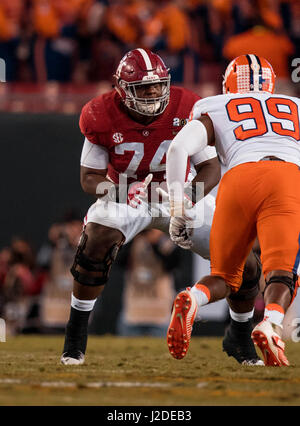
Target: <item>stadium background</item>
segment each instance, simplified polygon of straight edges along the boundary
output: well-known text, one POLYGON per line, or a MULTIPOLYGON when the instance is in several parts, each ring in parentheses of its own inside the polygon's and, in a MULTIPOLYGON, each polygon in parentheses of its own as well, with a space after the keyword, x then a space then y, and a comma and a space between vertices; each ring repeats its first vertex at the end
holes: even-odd
MULTIPOLYGON (((0 316, 9 319, 11 333, 61 331, 69 308, 69 295, 72 279, 66 273, 52 272, 56 250, 64 259, 67 266, 75 250, 81 220, 92 200, 81 190, 79 180, 79 161, 83 138, 79 131, 78 120, 81 108, 89 99, 110 89, 114 70, 123 54, 135 47, 148 47, 160 55, 171 69, 172 83, 192 89, 204 97, 220 93, 223 72, 229 60, 243 53, 256 53, 265 57, 273 64, 277 77, 277 92, 299 96, 299 84, 291 79, 293 57, 299 59, 300 5, 298 0, 227 0, 176 0, 111 0, 0 0, 0 56, 6 63, 6 82, 0 83, 0 118, 2 158, 0 174, 1 181, 0 302, 0 316), (46 321, 40 321, 45 302, 47 306, 46 321), (57 303, 56 310, 48 307, 57 303)), ((116 262, 102 300, 97 304, 90 331, 97 334, 116 333, 117 318, 122 306, 122 291, 124 283, 124 265, 116 262)), ((207 271, 209 264, 185 251, 181 251, 180 267, 174 270, 176 289, 207 271)), ((221 334, 228 314, 223 303, 218 307, 209 307, 204 317, 208 320, 198 333, 221 334)), ((258 298, 257 315, 263 310, 258 298)))

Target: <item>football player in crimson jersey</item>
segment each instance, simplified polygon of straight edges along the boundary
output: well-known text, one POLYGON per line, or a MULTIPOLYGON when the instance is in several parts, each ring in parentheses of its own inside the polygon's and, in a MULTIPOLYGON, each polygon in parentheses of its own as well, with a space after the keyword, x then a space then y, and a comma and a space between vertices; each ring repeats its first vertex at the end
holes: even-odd
MULTIPOLYGON (((81 184, 84 191, 97 197, 97 201, 91 206, 85 218, 85 225, 71 271, 74 277, 70 317, 66 329, 65 342, 61 362, 67 365, 83 364, 87 341, 88 318, 96 300, 108 279, 110 268, 121 246, 129 241, 146 228, 156 228, 168 233, 170 214, 168 201, 161 200, 151 187, 165 183, 166 154, 173 137, 185 124, 192 108, 199 96, 183 88, 170 86, 170 74, 161 58, 149 50, 135 49, 125 55, 118 66, 115 76, 115 90, 93 99, 83 107, 80 119, 80 128, 85 137, 81 160, 81 184), (150 204, 145 199, 151 181, 150 204), (122 183, 126 176, 126 186, 122 183)), ((208 147, 205 151, 191 158, 186 175, 194 165, 195 175, 188 200, 190 215, 196 220, 190 237, 191 245, 180 244, 184 248, 189 248, 209 260, 209 237, 214 207, 214 198, 209 193, 220 179, 220 168, 214 147, 208 147), (197 194, 196 182, 204 182, 204 194, 197 194), (200 227, 196 225, 199 214, 203 219, 200 227)), ((226 336, 224 349, 240 362, 255 363, 260 362, 250 337, 251 329, 248 320, 252 314, 261 269, 252 253, 245 269, 243 287, 237 297, 228 300, 232 310, 236 315, 231 334, 226 336), (243 319, 239 323, 239 314, 243 319)))

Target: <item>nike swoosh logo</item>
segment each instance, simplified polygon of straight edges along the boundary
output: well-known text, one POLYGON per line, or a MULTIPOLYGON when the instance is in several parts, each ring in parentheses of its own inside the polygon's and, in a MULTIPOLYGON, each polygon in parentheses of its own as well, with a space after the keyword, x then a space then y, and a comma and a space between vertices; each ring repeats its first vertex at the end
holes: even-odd
POLYGON ((177 317, 180 319, 181 325, 183 329, 183 320, 182 315, 183 314, 179 313, 175 316, 177 317))

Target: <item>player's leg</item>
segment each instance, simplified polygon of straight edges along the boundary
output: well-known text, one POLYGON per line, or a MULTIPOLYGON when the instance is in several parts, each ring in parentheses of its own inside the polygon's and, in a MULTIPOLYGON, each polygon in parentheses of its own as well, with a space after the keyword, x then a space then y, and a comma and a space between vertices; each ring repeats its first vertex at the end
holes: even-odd
MULTIPOLYGON (((262 365, 263 363, 257 355, 251 336, 253 326, 252 321, 254 310, 255 299, 259 289, 259 281, 261 273, 261 266, 260 259, 251 251, 246 261, 243 275, 243 279, 241 287, 237 293, 228 297, 227 301, 229 305, 230 322, 227 328, 223 342, 223 349, 229 356, 233 356, 238 362, 247 365, 262 365)), ((193 209, 193 213, 195 217, 199 217, 199 213, 203 218, 203 224, 199 227, 193 229, 192 239, 193 245, 191 250, 205 259, 209 259, 209 247, 210 233, 215 207, 214 199, 211 195, 204 197, 202 207, 199 203, 193 209)))
POLYGON ((257 230, 261 248, 261 258, 266 284, 264 295, 265 308, 264 320, 255 327, 252 334, 254 341, 261 350, 265 360, 265 364, 275 366, 290 365, 284 353, 284 343, 281 338, 282 330, 282 324, 286 310, 294 299, 297 289, 297 277, 299 273, 300 247, 300 172, 298 167, 289 163, 269 164, 270 172, 266 184, 269 188, 268 201, 260 211, 257 223, 257 230))
POLYGON ((263 321, 258 324, 254 329, 252 333, 252 338, 254 342, 260 349, 264 357, 265 365, 274 366, 288 366, 289 362, 284 353, 285 345, 282 339, 282 323, 287 309, 290 305, 296 293, 298 284, 296 275, 283 270, 273 270, 266 276, 266 288, 264 295, 265 308, 263 321))
POLYGON ((251 214, 246 214, 237 197, 239 193, 234 186, 236 181, 235 174, 231 172, 224 176, 220 185, 216 202, 216 206, 210 236, 210 246, 211 268, 212 275, 204 277, 191 288, 179 293, 175 299, 170 323, 168 331, 168 346, 173 357, 179 359, 184 357, 188 348, 194 319, 199 315, 199 308, 204 305, 219 300, 237 292, 241 286, 245 262, 251 250, 256 234, 255 224, 251 214))
POLYGON ((84 355, 86 350, 88 334, 88 326, 89 318, 97 298, 101 293, 108 279, 110 269, 124 240, 124 236, 119 230, 92 223, 88 223, 83 231, 77 251, 72 269, 72 273, 74 277, 73 290, 71 302, 70 316, 66 328, 65 340, 61 362, 68 365, 80 364, 84 362, 84 355))
MULTIPOLYGON (((248 313, 249 318, 252 317, 255 299, 259 289, 259 281, 261 274, 261 263, 259 258, 255 252, 251 251, 246 261, 244 269, 242 285, 238 293, 228 300, 231 310, 235 313, 248 313)), ((208 196, 203 199, 204 203, 203 208, 196 206, 194 207, 192 215, 198 216, 199 210, 201 211, 204 218, 203 224, 199 227, 193 229, 193 233, 191 239, 193 243, 191 250, 205 259, 210 259, 210 233, 215 207, 212 196, 208 196)))
POLYGON ((142 206, 137 209, 132 208, 125 204, 107 203, 98 202, 92 205, 86 217, 86 225, 82 235, 71 271, 74 277, 74 281, 70 315, 66 330, 65 342, 61 362, 67 365, 83 363, 88 337, 88 322, 97 298, 101 293, 108 280, 111 267, 121 246, 128 242, 149 225, 151 218, 146 208, 142 206))
POLYGON ((238 292, 232 294, 227 297, 229 308, 230 318, 229 323, 225 331, 225 335, 222 343, 223 349, 228 355, 234 357, 240 364, 247 365, 264 365, 263 361, 259 358, 256 352, 255 346, 251 338, 251 333, 253 329, 253 322, 254 308, 256 297, 259 292, 259 284, 261 276, 261 265, 259 257, 255 255, 252 250, 247 259, 243 275, 243 282, 238 292))
MULTIPOLYGON (((284 354, 285 345, 282 339, 282 323, 286 312, 293 300, 296 294, 298 285, 296 269, 297 265, 297 255, 300 259, 300 245, 298 241, 299 237, 289 241, 288 252, 293 246, 295 255, 290 257, 290 265, 286 262, 275 258, 270 262, 268 258, 264 260, 269 263, 269 268, 273 268, 270 272, 266 272, 266 285, 264 293, 264 298, 265 308, 263 321, 256 326, 251 334, 254 342, 259 348, 263 354, 266 365, 277 366, 288 366, 289 362, 284 354), (295 259, 293 264, 293 257, 295 259)), ((282 259, 289 259, 285 257, 284 242, 281 237, 278 242, 281 244, 276 246, 281 250, 282 259)), ((289 226, 292 224, 289 221, 289 226)))

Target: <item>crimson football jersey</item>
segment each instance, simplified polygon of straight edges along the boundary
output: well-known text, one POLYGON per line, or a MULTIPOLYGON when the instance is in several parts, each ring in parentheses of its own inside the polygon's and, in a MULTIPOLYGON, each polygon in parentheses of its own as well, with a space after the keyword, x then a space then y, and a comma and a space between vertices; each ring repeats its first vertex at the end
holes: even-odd
POLYGON ((114 90, 93 99, 83 107, 80 118, 80 130, 90 142, 103 146, 109 154, 108 176, 113 182, 118 183, 120 174, 127 174, 128 182, 141 181, 150 173, 154 174, 152 181, 161 182, 165 180, 166 164, 166 153, 173 138, 187 122, 191 110, 195 103, 201 98, 189 90, 179 87, 171 87, 170 94, 170 101, 165 111, 151 123, 146 125, 134 121, 127 113, 117 92, 114 90))

